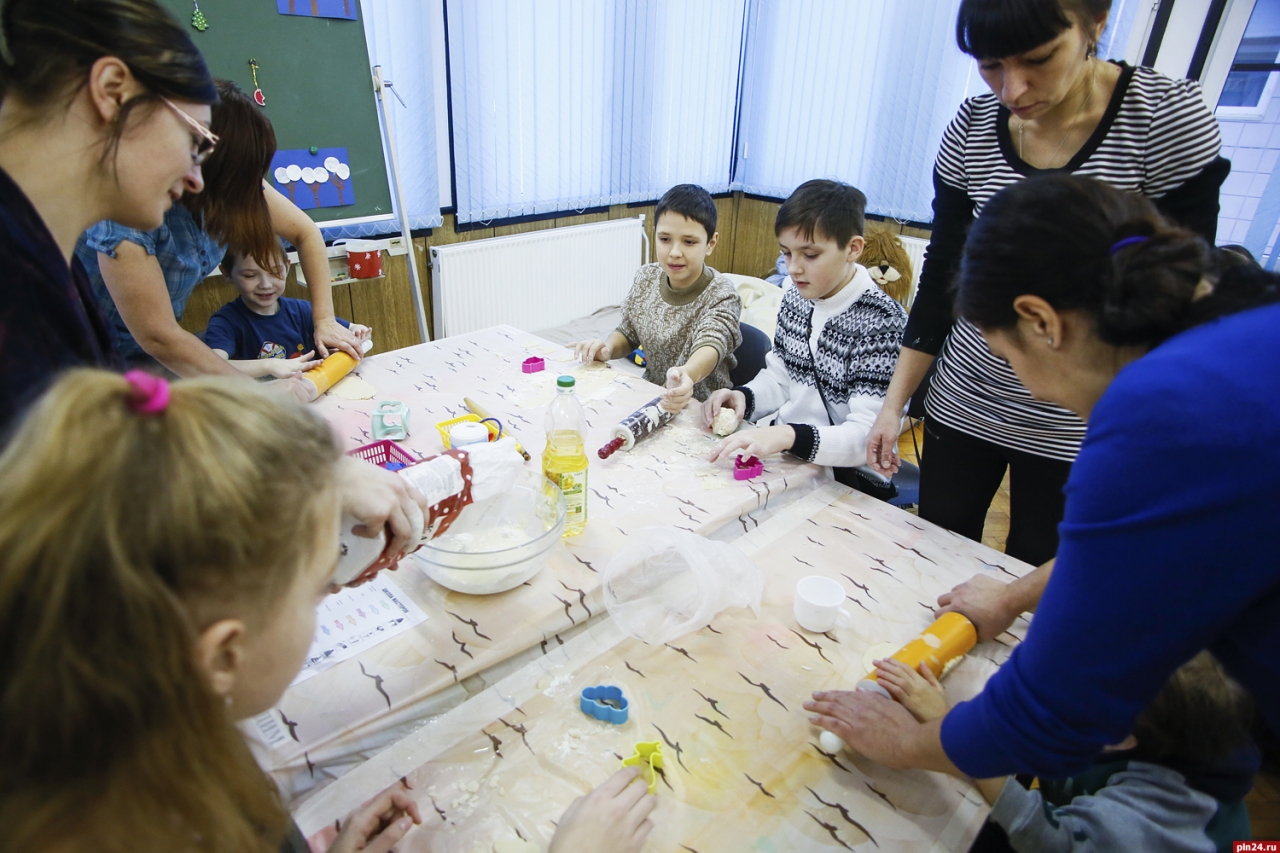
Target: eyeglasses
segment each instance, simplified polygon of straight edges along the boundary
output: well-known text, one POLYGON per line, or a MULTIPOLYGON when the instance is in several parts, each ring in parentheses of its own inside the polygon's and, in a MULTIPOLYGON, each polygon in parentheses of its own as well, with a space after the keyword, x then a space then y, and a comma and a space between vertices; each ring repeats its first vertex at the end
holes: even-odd
POLYGON ((200 139, 192 138, 192 159, 193 165, 202 165, 214 151, 219 141, 219 137, 169 100, 169 99, 161 97, 162 101, 184 121, 199 134, 200 139))

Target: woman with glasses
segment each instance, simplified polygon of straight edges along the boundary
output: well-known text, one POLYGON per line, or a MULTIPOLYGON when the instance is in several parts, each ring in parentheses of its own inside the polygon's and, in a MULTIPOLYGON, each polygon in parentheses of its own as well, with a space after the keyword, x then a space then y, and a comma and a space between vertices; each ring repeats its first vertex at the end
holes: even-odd
POLYGON ((86 3, 9 0, 0 5, 0 254, 6 261, 0 283, 0 428, 45 388, 58 370, 75 365, 116 366, 120 360, 83 268, 72 256, 78 236, 93 223, 108 218, 138 229, 155 229, 175 199, 204 187, 197 153, 207 142, 210 106, 218 97, 203 58, 182 29, 150 1, 120 0, 86 3))
POLYGON ((138 229, 117 221, 98 222, 77 243, 76 254, 87 272, 100 308, 115 332, 122 354, 130 361, 148 363, 153 359, 180 376, 239 373, 179 323, 192 290, 218 268, 228 244, 236 245, 268 269, 278 264, 277 237, 297 247, 312 306, 317 354, 322 357, 339 348, 359 359, 359 345, 353 335, 336 321, 329 284, 328 260, 322 235, 313 222, 287 198, 262 182, 277 147, 273 127, 261 109, 231 81, 217 81, 218 102, 213 106, 211 128, 174 105, 170 106, 191 128, 191 161, 203 166, 204 190, 190 189, 167 212, 159 229, 138 229))

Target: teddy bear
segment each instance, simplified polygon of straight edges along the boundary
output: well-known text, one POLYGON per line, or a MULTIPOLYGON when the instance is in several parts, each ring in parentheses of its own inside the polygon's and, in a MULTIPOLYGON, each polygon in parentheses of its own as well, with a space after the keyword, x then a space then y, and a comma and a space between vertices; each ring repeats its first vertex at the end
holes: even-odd
POLYGON ((912 288, 913 272, 910 259, 898 236, 885 229, 869 227, 864 237, 865 246, 859 260, 879 287, 894 300, 907 307, 912 288))

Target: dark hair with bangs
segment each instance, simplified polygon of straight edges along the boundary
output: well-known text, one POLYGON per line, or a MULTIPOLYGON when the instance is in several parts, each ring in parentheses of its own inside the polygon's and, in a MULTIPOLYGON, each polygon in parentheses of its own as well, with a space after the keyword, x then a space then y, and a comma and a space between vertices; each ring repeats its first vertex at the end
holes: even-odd
POLYGON ((692 184, 681 184, 673 187, 664 194, 657 203, 654 216, 655 227, 662 214, 669 212, 683 216, 702 225, 706 232, 708 243, 716 233, 718 211, 709 192, 700 186, 692 184))
POLYGON ((261 108, 233 82, 219 79, 216 83, 220 99, 211 112, 211 130, 222 139, 202 168, 205 187, 201 193, 183 195, 182 202, 213 239, 236 248, 239 253, 253 257, 260 267, 276 275, 283 275, 278 240, 273 227, 263 188, 263 181, 277 148, 277 140, 271 123, 261 108))
POLYGON ((961 51, 980 60, 1012 56, 1029 51, 1052 40, 1077 22, 1086 27, 1111 9, 1111 0, 963 0, 956 21, 956 42, 961 51))
POLYGON ((779 208, 775 221, 775 236, 786 228, 795 227, 806 240, 814 239, 815 234, 832 240, 842 247, 847 246, 854 236, 864 235, 866 198, 860 190, 848 184, 829 179, 814 179, 801 184, 779 208))

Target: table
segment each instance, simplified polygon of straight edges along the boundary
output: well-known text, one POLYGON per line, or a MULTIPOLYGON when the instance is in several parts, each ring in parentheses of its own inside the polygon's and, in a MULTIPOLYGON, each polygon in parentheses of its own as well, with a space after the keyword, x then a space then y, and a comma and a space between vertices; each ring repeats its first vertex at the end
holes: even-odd
POLYGON ((545 441, 543 415, 558 373, 576 374, 587 418, 590 489, 588 529, 552 550, 549 567, 522 587, 494 596, 471 596, 445 590, 426 577, 411 556, 390 578, 430 616, 427 621, 289 689, 275 709, 244 726, 256 756, 280 784, 288 803, 335 778, 429 717, 451 708, 532 658, 560 646, 602 612, 599 573, 633 535, 651 525, 673 526, 710 536, 754 529, 767 514, 829 479, 823 468, 791 459, 771 459, 762 478, 735 482, 731 466, 707 464, 704 457, 716 439, 697 428, 690 410, 633 449, 602 462, 593 451, 608 441, 612 426, 661 391, 642 379, 602 365, 582 367, 565 348, 506 325, 367 358, 354 372, 379 392, 372 400, 349 400, 327 395, 313 405, 331 422, 349 449, 372 442, 370 416, 379 401, 395 398, 411 406, 412 432, 402 446, 423 457, 444 449, 434 424, 467 413, 461 398, 470 397, 501 419, 531 454, 536 467, 545 441), (521 363, 532 354, 546 358, 546 371, 522 374, 521 363))
MULTIPOLYGON (((824 754, 800 704, 816 689, 850 688, 865 672, 863 654, 872 644, 906 642, 931 622, 936 595, 979 572, 1008 582, 1033 568, 833 482, 804 497, 734 543, 765 572, 765 591, 759 620, 748 610, 724 610, 708 627, 660 647, 623 636, 612 620, 600 623, 402 740, 308 801, 295 815, 304 832, 324 834, 326 824, 403 776, 420 804, 425 823, 396 845, 399 852, 470 853, 518 833, 545 846, 564 807, 615 771, 637 741, 662 741, 665 764, 649 849, 694 851, 793 850, 964 851, 971 845, 989 810, 969 783, 934 772, 891 770, 852 754, 824 754), (855 616, 851 627, 817 635, 800 630, 790 613, 795 582, 808 574, 823 574, 842 583, 855 616), (595 684, 620 685, 631 704, 630 720, 621 727, 599 722, 578 711, 578 691, 595 684)), ((944 685, 953 702, 974 696, 1024 634, 1029 623, 1020 618, 1006 635, 980 645, 948 675, 944 685)))

